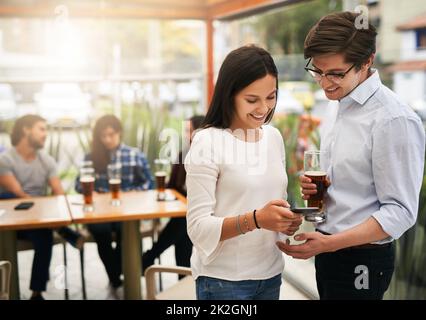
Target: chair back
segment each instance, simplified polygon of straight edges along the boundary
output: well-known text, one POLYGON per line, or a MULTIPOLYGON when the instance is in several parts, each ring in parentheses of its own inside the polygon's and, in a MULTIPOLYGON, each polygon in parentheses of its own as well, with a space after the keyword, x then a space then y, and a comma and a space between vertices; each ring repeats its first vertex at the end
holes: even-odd
POLYGON ((11 265, 9 261, 0 261, 0 300, 9 300, 10 287, 11 269, 11 265))
POLYGON ((152 265, 146 269, 145 274, 147 295, 146 296, 148 300, 196 300, 196 295, 195 282, 191 275, 191 269, 187 267, 171 266, 152 265), (180 280, 172 286, 163 291, 158 292, 155 282, 155 273, 165 273, 173 273, 182 275, 186 275, 186 277, 180 280))

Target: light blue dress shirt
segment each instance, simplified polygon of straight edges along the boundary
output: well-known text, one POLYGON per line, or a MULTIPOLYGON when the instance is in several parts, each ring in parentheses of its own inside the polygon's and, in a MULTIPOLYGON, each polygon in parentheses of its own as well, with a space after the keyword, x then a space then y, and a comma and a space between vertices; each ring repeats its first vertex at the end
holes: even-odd
POLYGON ((419 196, 423 175, 425 151, 425 130, 418 116, 393 92, 381 83, 378 71, 375 72, 342 100, 330 102, 328 115, 321 130, 321 150, 327 151, 322 164, 331 182, 325 201, 327 221, 316 226, 319 230, 332 234, 344 231, 362 223, 371 217, 375 218, 384 230, 390 237, 377 243, 384 243, 399 238, 403 233, 415 224, 417 216, 419 196))

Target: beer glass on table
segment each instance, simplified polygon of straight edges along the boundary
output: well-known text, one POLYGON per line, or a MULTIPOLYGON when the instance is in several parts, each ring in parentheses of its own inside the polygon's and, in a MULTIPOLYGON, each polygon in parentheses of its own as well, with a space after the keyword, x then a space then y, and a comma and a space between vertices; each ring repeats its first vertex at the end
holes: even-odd
POLYGON ((120 206, 121 202, 120 198, 121 178, 121 164, 117 163, 115 164, 110 164, 107 166, 108 176, 109 187, 111 194, 111 205, 114 206, 120 206))
POLYGON ((92 211, 94 210, 93 199, 93 195, 95 179, 95 173, 94 168, 87 166, 85 166, 80 169, 80 182, 84 199, 84 203, 83 210, 86 211, 92 211))
POLYGON ((315 207, 319 209, 316 212, 305 216, 305 220, 307 221, 319 223, 326 221, 326 218, 324 204, 324 194, 326 191, 326 171, 322 168, 321 163, 326 155, 324 151, 316 151, 305 151, 304 156, 304 175, 311 179, 312 183, 316 184, 317 193, 313 195, 310 195, 307 201, 309 207, 315 207))
POLYGON ((169 160, 165 159, 156 159, 154 160, 155 170, 155 175, 157 190, 157 200, 160 201, 165 201, 166 199, 166 178, 169 172, 170 163, 169 160))
POLYGON ((93 168, 93 161, 89 160, 85 160, 80 163, 80 168, 93 168))

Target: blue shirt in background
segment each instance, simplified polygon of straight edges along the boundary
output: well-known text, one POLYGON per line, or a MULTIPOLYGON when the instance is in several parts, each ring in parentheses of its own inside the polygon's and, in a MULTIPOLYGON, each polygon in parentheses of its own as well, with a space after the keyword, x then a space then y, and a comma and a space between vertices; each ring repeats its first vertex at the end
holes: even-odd
MULTIPOLYGON (((122 143, 116 150, 111 153, 111 164, 121 164, 121 191, 144 190, 152 189, 154 186, 154 181, 150 171, 150 166, 145 156, 142 152, 135 148, 130 147, 122 143)), ((102 173, 96 173, 95 186, 95 190, 98 192, 108 192, 109 190, 108 177, 106 172, 102 173)), ((78 176, 75 185, 76 191, 80 193, 82 192, 78 176)), ((91 160, 90 155, 86 155, 84 160, 91 160)))

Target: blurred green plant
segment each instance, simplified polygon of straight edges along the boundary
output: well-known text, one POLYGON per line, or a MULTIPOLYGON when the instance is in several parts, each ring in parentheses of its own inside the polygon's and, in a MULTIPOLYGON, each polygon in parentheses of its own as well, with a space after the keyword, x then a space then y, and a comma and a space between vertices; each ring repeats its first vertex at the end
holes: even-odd
MULTIPOLYGON (((287 6, 280 10, 274 11, 268 14, 262 15, 256 21, 255 26, 259 33, 264 35, 264 40, 269 51, 276 53, 280 51, 285 54, 299 54, 303 53, 303 49, 304 39, 313 25, 322 17, 330 13, 342 10, 342 0, 317 0, 315 1, 305 1, 287 6)), ((249 19, 248 23, 252 22, 249 19)))
MULTIPOLYGON (((298 178, 303 166, 303 150, 300 150, 301 146, 300 144, 301 132, 301 126, 304 116, 293 114, 289 114, 281 117, 274 117, 273 124, 280 132, 283 138, 285 146, 286 162, 286 167, 288 178, 288 186, 287 190, 288 194, 288 200, 291 205, 304 206, 304 201, 301 196, 300 187, 298 178)), ((319 148, 319 138, 317 129, 305 131, 308 144, 319 148)), ((308 113, 307 118, 311 117, 308 113)))
POLYGON ((172 116, 166 107, 162 106, 155 108, 151 107, 147 102, 141 102, 133 105, 124 105, 122 108, 121 120, 125 129, 123 133, 123 139, 124 143, 137 148, 145 154, 152 168, 154 159, 158 158, 162 147, 170 141, 160 141, 160 135, 163 129, 173 129, 179 136, 179 143, 180 140, 184 118, 172 116))
POLYGON ((299 118, 297 115, 288 115, 288 116, 275 119, 273 124, 280 132, 283 138, 285 147, 286 161, 286 167, 288 178, 288 185, 287 189, 288 197, 287 199, 290 204, 299 206, 303 206, 303 200, 301 197, 300 189, 298 181, 298 176, 296 166, 296 160, 295 156, 296 152, 298 136, 299 118))
POLYGON ((14 124, 14 120, 0 120, 0 133, 4 132, 7 133, 11 133, 14 124))

